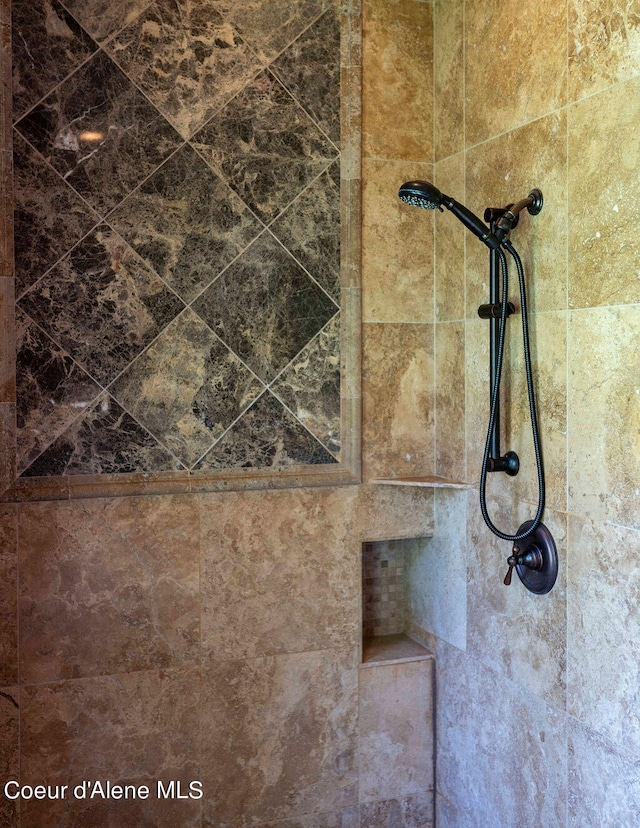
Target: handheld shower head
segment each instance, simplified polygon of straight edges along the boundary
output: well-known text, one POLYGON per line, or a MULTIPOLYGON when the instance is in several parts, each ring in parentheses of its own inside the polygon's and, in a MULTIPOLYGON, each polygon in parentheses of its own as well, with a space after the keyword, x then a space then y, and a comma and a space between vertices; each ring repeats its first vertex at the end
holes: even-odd
POLYGON ((492 234, 490 229, 476 216, 463 205, 459 203, 452 198, 442 193, 430 182, 422 181, 413 181, 403 184, 400 188, 398 194, 402 201, 413 206, 429 209, 438 209, 442 211, 442 205, 452 212, 465 226, 490 248, 497 250, 500 246, 500 241, 492 234))
POLYGON ((431 183, 423 181, 412 181, 404 184, 400 187, 398 194, 400 199, 409 205, 422 208, 442 211, 443 194, 434 186, 431 183))

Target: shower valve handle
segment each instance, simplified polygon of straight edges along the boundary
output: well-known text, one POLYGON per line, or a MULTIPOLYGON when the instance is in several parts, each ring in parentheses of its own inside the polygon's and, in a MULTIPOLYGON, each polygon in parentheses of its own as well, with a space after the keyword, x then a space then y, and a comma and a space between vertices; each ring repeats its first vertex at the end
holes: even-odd
POLYGON ((542 552, 536 544, 532 542, 522 554, 519 546, 513 545, 512 553, 507 560, 509 567, 503 583, 507 586, 511 584, 513 570, 515 566, 525 566, 534 571, 540 571, 543 567, 543 559, 542 552))

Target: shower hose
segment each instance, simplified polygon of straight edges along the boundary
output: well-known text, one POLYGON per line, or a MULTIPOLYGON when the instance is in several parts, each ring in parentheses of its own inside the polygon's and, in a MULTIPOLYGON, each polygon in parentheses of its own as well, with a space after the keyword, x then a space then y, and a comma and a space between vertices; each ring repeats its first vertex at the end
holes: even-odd
POLYGON ((480 487, 480 502, 482 515, 487 526, 495 535, 504 540, 516 542, 532 534, 540 524, 544 510, 545 500, 545 487, 544 470, 536 410, 531 364, 524 270, 519 255, 507 239, 502 245, 514 259, 518 273, 520 290, 524 356, 528 398, 538 479, 538 505, 536 515, 526 531, 516 534, 508 534, 500 530, 494 525, 489 516, 486 503, 486 487, 491 437, 493 433, 499 395, 504 349, 508 303, 508 270, 506 257, 502 249, 497 250, 502 272, 502 290, 500 328, 498 340, 495 383, 492 391, 488 431, 481 470, 480 487))

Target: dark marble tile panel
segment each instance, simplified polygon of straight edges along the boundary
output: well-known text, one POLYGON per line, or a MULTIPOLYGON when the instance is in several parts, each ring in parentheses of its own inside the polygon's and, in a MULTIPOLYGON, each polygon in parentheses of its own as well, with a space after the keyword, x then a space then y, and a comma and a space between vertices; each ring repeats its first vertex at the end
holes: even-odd
POLYGON ((47 94, 96 50, 98 46, 61 4, 56 0, 14 0, 12 7, 13 106, 14 118, 19 117, 47 94))
POLYGON ((105 393, 80 419, 76 421, 59 437, 23 472, 22 477, 44 477, 49 476, 171 471, 183 469, 180 463, 110 397, 105 393))
POLYGON ((213 4, 227 20, 231 20, 263 61, 271 61, 305 29, 329 4, 330 0, 213 0, 213 4))
POLYGON ((142 13, 153 0, 64 0, 66 6, 73 15, 98 42, 102 43, 123 28, 129 25, 142 13))
POLYGON ((335 159, 338 151, 270 72, 263 72, 193 137, 192 143, 214 167, 220 170, 233 188, 260 218, 271 220, 335 159))
POLYGON ((180 136, 103 52, 99 52, 17 123, 17 127, 55 169, 102 215, 109 211, 143 179, 155 169, 181 142, 180 136))
POLYGON ((76 363, 23 313, 18 308, 16 324, 17 441, 18 471, 24 470, 100 395, 101 389, 76 363))
POLYGON ((338 311, 337 306, 308 276, 295 261, 270 234, 265 233, 250 246, 193 304, 193 308, 234 352, 240 356, 253 371, 264 380, 272 379, 338 311))
POLYGON ((339 11, 335 3, 288 48, 272 65, 271 69, 310 115, 325 131, 337 145, 340 140, 340 28, 339 11))
POLYGON ((333 455, 340 459, 341 438, 340 375, 340 318, 337 314, 312 342, 300 353, 271 386, 271 390, 322 443, 333 455))
POLYGON ((322 464, 335 463, 336 459, 268 392, 266 392, 219 441, 213 448, 197 465, 197 469, 253 468, 257 469, 270 467, 276 469, 298 464, 322 464))
POLYGON ((190 466, 200 458, 232 423, 259 395, 264 386, 195 314, 187 309, 114 384, 112 393, 150 432, 158 437, 186 466, 190 466))
POLYGON ((204 784, 210 795, 204 807, 204 826, 238 828, 325 811, 330 812, 351 807, 357 803, 357 778, 355 752, 357 717, 357 670, 350 665, 351 656, 340 651, 323 650, 313 652, 217 663, 203 670, 202 724, 204 784))
MULTIPOLYGON (((0 687, 18 684, 17 599, 17 513, 15 505, 0 506, 0 687)), ((0 778, 8 778, 2 776, 0 763, 0 778)))
POLYGON ((271 224, 270 230, 287 248, 324 289, 339 303, 340 299, 340 176, 339 163, 336 162, 294 200, 292 204, 271 224))
POLYGON ((14 131, 13 151, 14 169, 14 200, 16 293, 18 297, 52 266, 99 221, 99 217, 89 206, 27 143, 20 134, 14 131))
MULTIPOLYGON (((20 720, 19 699, 17 688, 7 688, 0 691, 0 778, 5 782, 9 780, 18 780, 20 772, 20 737, 19 724, 20 720)), ((9 800, 3 794, 0 798, 0 823, 7 828, 16 828, 20 825, 19 808, 17 800, 9 800)))
POLYGON ((192 301, 259 233, 264 227, 251 213, 240 199, 190 146, 186 145, 176 153, 122 203, 109 217, 109 222, 185 301, 192 301))
POLYGON ((124 29, 107 44, 107 50, 185 139, 189 137, 232 97, 239 92, 263 66, 228 22, 224 21, 210 0, 154 0, 130 26, 124 29))
POLYGON ((150 786, 149 799, 112 799, 67 797, 63 800, 30 800, 21 804, 21 824, 30 828, 51 828, 55 826, 78 826, 92 828, 200 828, 200 801, 156 798, 157 781, 181 780, 184 790, 191 779, 199 779, 199 741, 200 677, 196 670, 158 670, 84 679, 23 688, 21 692, 21 781, 25 784, 67 784, 73 786, 85 780, 150 786))
POLYGON ((103 385, 109 382, 137 356, 184 307, 180 300, 115 232, 103 224, 90 234, 20 300, 21 307, 94 378, 103 385))

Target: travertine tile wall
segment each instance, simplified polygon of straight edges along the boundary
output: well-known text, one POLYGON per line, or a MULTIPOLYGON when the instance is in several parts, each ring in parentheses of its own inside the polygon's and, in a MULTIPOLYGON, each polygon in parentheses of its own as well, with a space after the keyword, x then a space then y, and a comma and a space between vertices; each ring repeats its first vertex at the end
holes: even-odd
MULTIPOLYGON (((8 826, 83 825, 288 828, 432 828, 431 766, 414 750, 404 763, 397 787, 386 763, 384 799, 375 787, 375 763, 381 756, 359 743, 358 698, 362 542, 430 536, 434 527, 431 492, 361 486, 61 500, 69 491, 54 481, 40 502, 3 504, 0 511, 0 776, 31 784, 106 779, 153 785, 156 781, 202 779, 205 795, 201 801, 10 801, 0 795, 0 822, 8 826), (367 770, 366 785, 359 778, 360 755, 367 770)), ((371 326, 372 361, 381 367, 369 379, 369 398, 385 404, 370 409, 371 433, 380 434, 381 446, 369 440, 370 463, 385 474, 398 473, 383 430, 376 419, 378 411, 394 425, 394 447, 409 469, 432 469, 433 329, 432 310, 416 306, 416 317, 401 315, 371 326), (389 342, 401 350, 393 372, 398 390, 412 400, 412 416, 391 411, 382 387, 384 350, 389 342), (423 434, 430 450, 417 461, 405 457, 419 451, 423 434), (408 341, 416 353, 402 351, 408 341)), ((396 8, 401 25, 369 27, 365 41, 367 93, 374 101, 388 92, 389 73, 372 82, 372 60, 384 66, 394 54, 396 83, 403 84, 406 70, 417 79, 430 72, 431 4, 404 0, 396 8), (408 44, 404 39, 414 22, 421 27, 420 36, 408 44)), ((357 103, 362 62, 357 2, 349 5, 352 36, 344 71, 347 92, 357 103)), ((407 285, 403 300, 410 307, 412 281, 428 300, 433 269, 419 258, 402 275, 407 285)), ((106 29, 94 35, 104 39, 116 8, 119 26, 140 3, 99 3, 106 29)), ((413 747, 427 744, 431 695, 425 686, 423 710, 417 694, 412 709, 422 716, 413 747)), ((3 247, 2 310, 13 306, 11 251, 3 247)), ((8 426, 15 421, 11 380, 1 386, 0 412, 8 426)), ((2 482, 14 479, 15 436, 10 429, 2 441, 9 469, 2 482)), ((385 286, 371 257, 367 266, 372 302, 385 286)), ((398 117, 389 100, 386 119, 368 133, 380 147, 385 128, 398 117)), ((358 276, 349 270, 352 320, 359 322, 358 276)), ((390 717, 379 737, 401 733, 412 721, 390 717)), ((359 169, 349 169, 342 185, 357 195, 359 169)), ((235 5, 252 17, 270 4, 249 2, 235 5)), ((317 14, 319 3, 292 2, 299 14, 317 14)), ((423 92, 423 120, 431 125, 432 96, 423 92)), ((2 36, 8 44, 8 2, 2 0, 2 36)), ((356 246, 360 228, 347 221, 342 230, 356 246)), ((82 20, 86 4, 70 0, 64 5, 82 20)), ((347 140, 359 141, 357 105, 350 110, 356 128, 347 140)), ((386 11, 377 0, 367 10, 370 20, 386 11)), ((355 399, 359 394, 359 376, 348 390, 355 399)), ((2 161, 9 170, 10 152, 2 147, 2 161)), ((370 688, 383 708, 386 696, 370 688)), ((424 241, 427 260, 433 244, 424 241)))
MULTIPOLYGON (((450 604, 467 608, 457 621, 413 597, 414 616, 433 634, 438 666, 438 828, 520 825, 538 828, 636 826, 640 807, 640 743, 636 702, 640 641, 637 583, 640 518, 640 396, 638 392, 638 226, 637 188, 640 63, 640 25, 634 9, 619 0, 503 3, 498 0, 435 0, 435 177, 440 186, 481 215, 486 206, 507 203, 540 186, 546 203, 539 217, 524 216, 512 237, 527 266, 537 388, 548 486, 545 522, 553 531, 560 553, 560 575, 555 589, 546 597, 531 596, 518 584, 502 586, 509 545, 494 538, 483 525, 475 490, 468 494, 466 540, 453 517, 451 492, 436 495, 436 535, 412 564, 418 577, 428 572, 440 599, 448 584, 450 604), (465 556, 466 579, 454 576, 459 555, 465 556)), ((488 298, 487 252, 448 215, 436 216, 436 472, 477 483, 488 410, 488 329, 476 315, 477 306, 488 298)), ((512 532, 535 511, 537 492, 523 376, 519 318, 511 319, 505 382, 511 400, 504 408, 503 447, 517 450, 524 465, 518 478, 490 478, 489 510, 499 527, 512 532)))

